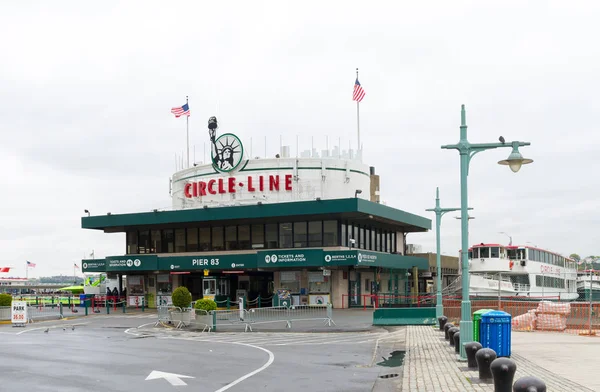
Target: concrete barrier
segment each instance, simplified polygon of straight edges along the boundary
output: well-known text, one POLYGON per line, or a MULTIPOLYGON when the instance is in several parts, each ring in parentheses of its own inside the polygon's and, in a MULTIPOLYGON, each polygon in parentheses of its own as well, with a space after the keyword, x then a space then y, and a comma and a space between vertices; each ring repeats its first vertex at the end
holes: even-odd
POLYGON ((373 313, 373 325, 433 325, 437 324, 435 307, 423 307, 421 308, 383 308, 375 309, 373 313))

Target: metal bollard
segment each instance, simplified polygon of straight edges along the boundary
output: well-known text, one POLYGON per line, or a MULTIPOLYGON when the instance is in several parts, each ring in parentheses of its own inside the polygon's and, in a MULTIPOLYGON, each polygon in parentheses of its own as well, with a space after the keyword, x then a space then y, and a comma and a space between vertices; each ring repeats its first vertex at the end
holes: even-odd
POLYGON ((494 392, 511 392, 515 373, 516 373, 517 366, 515 361, 508 358, 502 357, 496 359, 491 363, 490 368, 494 381, 494 392))
POLYGON ((458 332, 459 332, 459 328, 455 327, 453 327, 448 330, 448 332, 449 342, 450 346, 454 346, 454 342, 453 335, 458 332))
POLYGON ((124 301, 122 304, 122 312, 125 313, 126 313, 126 304, 124 301))
POLYGON ((541 380, 535 377, 531 376, 520 377, 514 384, 511 391, 516 392, 546 392, 547 390, 546 384, 541 380))
POLYGON ((106 313, 107 315, 110 314, 110 307, 108 301, 105 302, 106 313))
POLYGON ((85 311, 85 315, 88 316, 88 300, 86 300, 88 299, 84 300, 85 311))
POLYGON ((450 328, 454 327, 454 324, 450 323, 446 323, 444 327, 445 336, 445 340, 449 340, 448 331, 450 328))
POLYGON ((456 354, 460 354, 460 332, 456 332, 453 336, 455 351, 456 354))
POLYGON ((448 318, 445 316, 440 316, 438 319, 439 327, 439 331, 444 331, 444 327, 447 322, 448 318))
POLYGON ((479 378, 482 380, 491 379, 493 378, 490 368, 491 363, 495 360, 497 356, 495 351, 491 349, 487 348, 482 348, 476 353, 475 357, 477 362, 479 374, 479 378))
POLYGON ((476 353, 482 348, 482 345, 478 342, 470 342, 465 344, 465 349, 467 357, 468 367, 471 368, 477 368, 477 362, 475 358, 476 353))

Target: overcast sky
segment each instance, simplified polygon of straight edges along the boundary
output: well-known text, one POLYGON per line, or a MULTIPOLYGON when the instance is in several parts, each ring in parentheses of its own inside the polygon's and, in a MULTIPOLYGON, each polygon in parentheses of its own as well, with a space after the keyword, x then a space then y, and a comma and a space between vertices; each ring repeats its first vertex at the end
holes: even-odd
MULTIPOLYGON (((484 152, 473 158, 469 179, 470 204, 473 208, 469 242, 508 242, 507 231, 517 244, 532 244, 567 255, 574 252, 584 255, 599 254, 599 122, 600 7, 596 2, 530 1, 377 2, 317 1, 289 2, 161 2, 37 2, 4 2, 0 7, 0 169, 3 177, 0 198, 0 266, 14 266, 13 275, 25 276, 25 259, 38 264, 29 275, 72 274, 74 265, 94 250, 96 257, 124 254, 125 236, 80 229, 80 219, 85 208, 96 214, 144 211, 170 206, 168 179, 175 170, 175 156, 185 150, 185 119, 174 119, 169 110, 191 98, 190 137, 199 161, 206 136, 206 120, 216 114, 222 130, 239 134, 247 145, 251 136, 256 155, 264 155, 264 136, 269 138, 267 154, 275 154, 281 134, 284 144, 292 144, 300 134, 301 150, 309 147, 312 136, 316 146, 325 147, 325 136, 355 143, 356 105, 351 99, 356 66, 367 97, 361 102, 361 129, 365 160, 381 175, 382 198, 388 205, 435 220, 425 209, 434 207, 436 185, 440 187, 442 207, 460 207, 458 152, 439 148, 459 141, 460 104, 466 104, 470 142, 496 142, 499 137, 532 142, 521 153, 535 161, 516 174, 496 162, 509 156, 509 148, 484 152)), ((444 217, 442 228, 442 253, 456 255, 460 247, 460 222, 452 212, 444 217)), ((408 242, 422 245, 424 251, 435 251, 435 232, 408 235, 408 242)))

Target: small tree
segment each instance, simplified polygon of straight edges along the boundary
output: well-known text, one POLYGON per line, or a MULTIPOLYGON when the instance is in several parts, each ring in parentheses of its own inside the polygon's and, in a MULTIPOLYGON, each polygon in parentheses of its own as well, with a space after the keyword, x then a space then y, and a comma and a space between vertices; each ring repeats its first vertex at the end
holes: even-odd
POLYGON ((11 306, 12 300, 12 296, 9 294, 0 294, 0 307, 7 306, 11 306))
POLYGON ((217 309, 217 306, 215 301, 210 299, 206 299, 204 298, 197 301, 196 301, 195 305, 195 309, 198 310, 203 310, 207 312, 209 312, 217 309))
POLYGON ((173 291, 172 295, 172 299, 173 305, 180 308, 185 311, 185 309, 189 308, 192 300, 192 295, 186 287, 180 286, 173 291))

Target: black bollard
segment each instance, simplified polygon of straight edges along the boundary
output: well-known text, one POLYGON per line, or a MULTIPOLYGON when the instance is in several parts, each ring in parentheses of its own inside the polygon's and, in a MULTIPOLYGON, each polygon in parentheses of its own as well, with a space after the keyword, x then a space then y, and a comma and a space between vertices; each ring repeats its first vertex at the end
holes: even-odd
POLYGON ((477 351, 481 349, 482 345, 478 342, 470 342, 465 344, 465 351, 466 351, 468 367, 471 368, 477 368, 477 362, 475 358, 477 351))
POLYGON ((546 384, 541 380, 535 377, 531 376, 526 376, 518 379, 514 384, 512 388, 512 392, 547 392, 546 384))
POLYGON ((454 342, 453 335, 458 332, 459 332, 459 328, 455 327, 453 327, 448 330, 448 332, 449 342, 450 346, 454 346, 454 342))
POLYGON ((476 353, 475 357, 477 362, 479 374, 479 378, 482 380, 491 379, 493 378, 490 368, 491 363, 495 360, 497 356, 494 350, 487 348, 482 348, 476 353))
POLYGON ((460 332, 456 332, 453 336, 455 351, 455 353, 459 354, 460 352, 460 332))
POLYGON ((451 323, 446 323, 444 327, 445 336, 445 340, 449 340, 448 331, 451 328, 455 326, 451 323))
POLYGON ((446 316, 441 316, 438 318, 439 326, 439 330, 443 332, 444 331, 444 327, 448 320, 446 316))
POLYGON ((515 361, 508 358, 502 357, 496 359, 491 363, 490 368, 494 381, 494 392, 511 392, 513 382, 517 367, 515 361))

